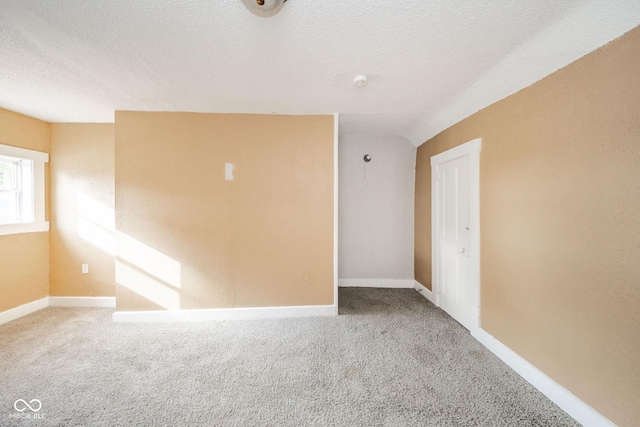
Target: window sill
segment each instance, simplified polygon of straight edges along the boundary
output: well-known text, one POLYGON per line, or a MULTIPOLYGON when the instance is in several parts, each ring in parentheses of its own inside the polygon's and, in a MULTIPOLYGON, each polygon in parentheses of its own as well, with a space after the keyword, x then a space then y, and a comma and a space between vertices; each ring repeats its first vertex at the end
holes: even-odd
POLYGON ((44 222, 26 223, 0 225, 0 235, 9 235, 25 233, 45 232, 49 231, 49 221, 44 222))

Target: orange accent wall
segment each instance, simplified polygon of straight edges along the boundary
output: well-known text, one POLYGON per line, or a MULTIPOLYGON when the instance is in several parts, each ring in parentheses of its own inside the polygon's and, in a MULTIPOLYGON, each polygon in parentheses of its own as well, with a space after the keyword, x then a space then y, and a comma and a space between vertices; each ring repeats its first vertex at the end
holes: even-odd
POLYGON ((309 305, 333 305, 334 125, 332 116, 303 116, 119 112, 115 122, 115 201, 118 242, 116 265, 117 291, 117 310, 182 309, 309 305), (234 164, 234 180, 225 180, 225 162, 234 164))
POLYGON ((619 426, 635 426, 640 418, 640 39, 640 27, 523 90, 476 113, 423 144, 418 148, 416 181, 415 250, 416 280, 431 286, 430 221, 430 156, 481 136, 480 172, 481 270, 481 327, 619 426))
POLYGON ((115 258, 114 167, 114 124, 51 124, 51 153, 50 157, 51 195, 50 268, 50 296, 115 296, 115 258), (89 274, 82 274, 81 264, 89 264, 89 274))

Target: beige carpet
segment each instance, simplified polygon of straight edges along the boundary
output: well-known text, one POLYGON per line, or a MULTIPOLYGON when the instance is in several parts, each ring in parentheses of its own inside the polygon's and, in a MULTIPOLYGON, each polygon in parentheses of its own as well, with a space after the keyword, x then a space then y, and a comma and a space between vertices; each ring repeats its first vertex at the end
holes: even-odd
POLYGON ((478 343, 460 325, 412 290, 345 288, 340 290, 340 317, 321 318, 212 322, 184 324, 112 324, 110 309, 48 308, 0 327, 0 426, 155 426, 577 426, 574 421, 478 343), (19 412, 13 406, 17 399, 41 401, 41 410, 33 412, 18 401, 19 412))

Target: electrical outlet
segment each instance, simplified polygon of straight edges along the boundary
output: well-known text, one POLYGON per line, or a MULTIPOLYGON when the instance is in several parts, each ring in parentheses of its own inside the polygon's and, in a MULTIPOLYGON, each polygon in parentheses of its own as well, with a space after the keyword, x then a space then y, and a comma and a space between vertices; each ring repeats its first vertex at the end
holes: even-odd
POLYGON ((84 274, 88 274, 89 270, 88 264, 82 264, 82 273, 84 274))

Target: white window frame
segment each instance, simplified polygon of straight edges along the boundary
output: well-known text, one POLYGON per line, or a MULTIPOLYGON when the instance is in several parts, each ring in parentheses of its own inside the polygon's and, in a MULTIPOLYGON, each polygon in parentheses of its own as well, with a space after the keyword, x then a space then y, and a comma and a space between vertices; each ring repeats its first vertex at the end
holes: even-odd
POLYGON ((18 222, 6 224, 0 224, 0 235, 4 235, 37 232, 44 232, 49 230, 49 222, 45 221, 45 169, 44 164, 49 162, 49 155, 42 152, 0 144, 0 156, 7 157, 19 160, 28 160, 21 165, 21 174, 20 178, 22 182, 21 189, 21 217, 18 222), (29 181, 33 185, 28 185, 29 181))

